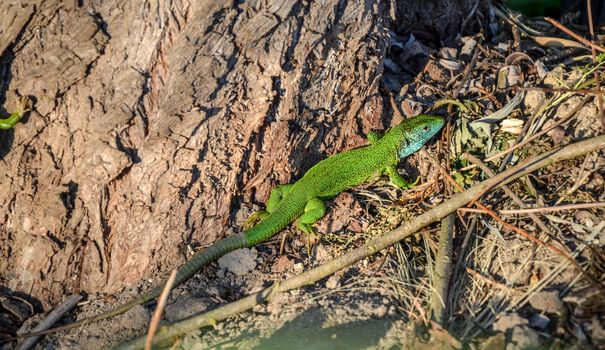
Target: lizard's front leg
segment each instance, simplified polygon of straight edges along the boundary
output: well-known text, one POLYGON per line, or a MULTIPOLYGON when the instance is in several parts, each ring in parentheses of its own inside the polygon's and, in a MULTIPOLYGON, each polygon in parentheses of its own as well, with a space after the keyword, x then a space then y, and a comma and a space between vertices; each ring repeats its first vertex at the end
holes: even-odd
POLYGON ((390 165, 386 167, 385 171, 389 177, 390 180, 394 185, 403 189, 406 189, 414 187, 418 182, 420 178, 419 176, 412 184, 408 182, 399 174, 395 165, 390 165))
POLYGON ((250 215, 250 217, 246 220, 244 224, 244 228, 249 228, 253 226, 258 222, 263 220, 272 213, 273 213, 281 201, 290 191, 293 185, 294 184, 286 184, 284 185, 278 185, 271 191, 270 196, 266 204, 266 210, 262 210, 256 211, 250 215))
POLYGON ((374 144, 384 136, 384 133, 377 131, 370 131, 366 136, 370 144, 374 144))

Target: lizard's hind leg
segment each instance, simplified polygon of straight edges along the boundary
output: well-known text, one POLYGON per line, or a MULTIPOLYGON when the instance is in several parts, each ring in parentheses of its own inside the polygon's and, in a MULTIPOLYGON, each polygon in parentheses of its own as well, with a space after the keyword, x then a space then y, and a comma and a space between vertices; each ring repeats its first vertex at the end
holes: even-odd
POLYGON ((290 191, 293 185, 294 184, 287 184, 285 185, 278 185, 271 191, 270 196, 266 204, 266 210, 260 210, 255 212, 251 214, 244 224, 244 228, 248 229, 264 219, 274 212, 277 207, 281 201, 290 191))
POLYGON ((306 234, 311 235, 315 235, 315 231, 312 227, 313 224, 322 218, 325 214, 325 204, 320 199, 314 198, 307 203, 304 209, 304 213, 299 218, 296 222, 297 227, 306 234))
POLYGON ((307 255, 311 257, 311 247, 318 238, 312 226, 316 222, 322 218, 325 214, 325 204, 320 199, 314 198, 307 203, 304 209, 304 213, 299 218, 296 222, 297 227, 302 231, 307 234, 308 238, 307 243, 307 255))

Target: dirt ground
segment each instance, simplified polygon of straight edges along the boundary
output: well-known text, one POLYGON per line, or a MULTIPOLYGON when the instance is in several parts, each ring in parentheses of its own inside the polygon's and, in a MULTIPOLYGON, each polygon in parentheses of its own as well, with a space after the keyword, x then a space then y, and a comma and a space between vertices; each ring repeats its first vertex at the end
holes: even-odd
MULTIPOLYGON (((111 98, 144 99, 146 111, 96 104, 93 94, 82 113, 98 110, 122 120, 120 132, 101 121, 71 121, 45 98, 26 123, 0 136, 4 151, 2 165, 17 171, 25 180, 8 176, 0 188, 6 193, 32 179, 21 164, 25 160, 73 169, 57 178, 38 207, 61 209, 22 213, 18 207, 27 201, 40 201, 34 192, 5 201, 0 216, 5 218, 0 234, 1 258, 0 323, 6 330, 1 337, 31 327, 68 294, 86 292, 86 301, 62 320, 61 324, 94 315, 129 300, 156 285, 195 250, 212 243, 217 237, 235 234, 253 211, 261 208, 271 184, 298 178, 313 162, 335 152, 362 144, 362 133, 394 124, 391 96, 405 118, 422 112, 447 116, 448 124, 441 136, 430 141, 425 148, 444 165, 460 186, 470 186, 489 177, 461 155, 466 152, 483 160, 495 173, 548 150, 605 133, 605 120, 595 94, 566 91, 570 89, 595 89, 594 72, 603 72, 604 57, 592 58, 590 50, 542 23, 527 23, 544 31, 537 40, 523 31, 520 35, 500 16, 475 13, 491 31, 465 33, 439 42, 434 36, 452 29, 445 26, 432 31, 406 29, 392 19, 402 8, 356 7, 344 1, 344 8, 330 7, 323 19, 321 9, 294 4, 287 8, 236 7, 181 8, 182 18, 168 19, 163 43, 183 47, 181 54, 193 53, 193 33, 201 29, 178 26, 196 15, 215 14, 205 33, 220 36, 199 45, 228 61, 238 49, 254 55, 275 43, 270 33, 297 28, 302 42, 314 42, 313 25, 319 34, 334 23, 345 23, 328 38, 334 46, 289 51, 294 74, 281 81, 260 79, 265 92, 240 87, 273 69, 269 57, 253 68, 247 60, 234 62, 231 70, 220 72, 220 64, 197 67, 194 59, 175 54, 155 57, 152 78, 121 76, 147 86, 152 93, 140 96, 113 90, 111 98), (69 163, 57 155, 65 145, 50 144, 48 154, 32 153, 25 140, 50 129, 68 140, 68 134, 100 153, 69 163), (232 34, 247 23, 267 24, 253 15, 264 11, 285 16, 294 12, 307 14, 312 20, 285 27, 278 25, 258 37, 221 44, 220 35, 232 34), (175 78, 162 69, 161 60, 187 59, 197 73, 202 67, 227 86, 216 85, 213 103, 200 99, 214 94, 185 71, 175 78), (363 84, 351 79, 328 93, 319 90, 332 74, 359 76, 360 69, 366 72, 363 84), (507 156, 491 157, 547 129, 551 129, 507 156), (90 141, 77 130, 90 130, 92 124, 97 135, 106 127, 109 138, 90 141), (359 49, 343 64, 344 57, 328 54, 334 47, 359 49), (169 94, 158 93, 153 84, 169 87, 181 78, 188 82, 169 94), (307 94, 297 100, 285 93, 276 99, 275 91, 289 91, 308 86, 307 94), (343 99, 341 89, 352 89, 365 100, 343 99), (373 20, 352 29, 354 19, 372 15, 373 20), (119 210, 133 210, 123 221, 111 221, 119 210), (191 95, 184 105, 171 103, 171 97, 191 95), (224 122, 243 133, 224 134, 224 122), (431 110, 437 101, 445 99, 457 101, 431 110), (200 234, 214 227, 224 227, 220 234, 200 234), (78 239, 68 240, 59 234, 71 230, 78 239), (138 124, 139 113, 154 116, 138 124), (126 133, 133 144, 119 144, 126 133), (237 98, 255 103, 232 105, 237 98), (136 237, 144 234, 154 237, 141 242, 136 237), (283 117, 300 110, 298 119, 283 117), (367 59, 368 68, 355 65, 367 59), (202 134, 183 134, 192 128, 202 134), (205 123, 194 119, 203 112, 205 123), (307 55, 318 55, 321 65, 307 55), (547 89, 519 90, 521 86, 547 89), (33 124, 36 130, 22 130, 33 124), (232 171, 241 166, 246 172, 232 171)), ((511 193, 498 188, 479 199, 507 222, 547 243, 538 245, 470 206, 457 211, 444 316, 438 323, 430 309, 436 282, 440 225, 434 225, 315 284, 278 295, 275 299, 217 324, 186 335, 165 346, 174 349, 366 349, 433 348, 456 349, 605 348, 605 242, 605 153, 601 151, 550 165, 509 185, 511 193), (582 203, 595 205, 554 211, 545 208, 582 203), (543 208, 535 213, 513 212, 523 206, 543 208)), ((328 215, 315 226, 321 237, 311 242, 292 227, 260 245, 226 255, 171 292, 161 324, 165 325, 214 309, 327 262, 447 200, 454 191, 426 157, 416 153, 401 163, 400 170, 406 178, 421 178, 418 186, 409 190, 395 189, 385 178, 346 193, 327 203, 328 215)), ((37 349, 109 349, 146 334, 155 303, 134 308, 121 316, 41 338, 37 349)), ((81 36, 95 39, 95 45, 76 48, 90 73, 86 80, 107 82, 94 67, 117 62, 102 62, 116 34, 92 28, 81 36)), ((22 6, 14 22, 35 23, 34 11, 52 11, 39 5, 27 13, 22 6)), ((109 25, 124 15, 104 7, 95 9, 109 25)), ((64 97, 82 87, 74 78, 68 87, 58 87, 64 97)), ((94 16, 78 20, 96 28, 94 16)), ((15 342, 0 345, 1 349, 13 349, 15 342)), ((39 178, 43 168, 30 166, 39 178)), ((22 63, 14 56, 13 68, 22 63)), ((66 12, 85 10, 65 7, 66 12)))

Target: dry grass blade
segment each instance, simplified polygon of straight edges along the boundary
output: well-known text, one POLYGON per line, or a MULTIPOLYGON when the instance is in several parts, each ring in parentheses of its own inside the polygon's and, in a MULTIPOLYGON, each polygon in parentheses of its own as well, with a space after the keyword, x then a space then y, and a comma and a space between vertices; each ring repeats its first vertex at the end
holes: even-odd
POLYGON ((555 37, 535 36, 530 37, 539 45, 554 48, 577 48, 584 49, 588 50, 590 47, 576 41, 560 38, 555 37))

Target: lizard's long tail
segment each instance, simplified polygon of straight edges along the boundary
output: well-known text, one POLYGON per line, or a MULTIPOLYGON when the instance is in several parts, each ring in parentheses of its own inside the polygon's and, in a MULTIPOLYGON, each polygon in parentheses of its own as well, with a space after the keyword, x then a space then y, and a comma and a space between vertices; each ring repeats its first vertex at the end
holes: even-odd
MULTIPOLYGON (((173 288, 183 283, 191 277, 205 265, 217 259, 230 252, 247 246, 247 242, 244 234, 240 234, 227 237, 213 244, 204 250, 198 253, 184 265, 178 269, 173 288)), ((112 317, 124 313, 133 307, 150 301, 158 297, 164 288, 164 283, 155 287, 148 292, 124 304, 99 315, 90 317, 76 322, 42 331, 34 332, 18 335, 19 339, 20 338, 42 335, 79 327, 83 325, 112 317)))

